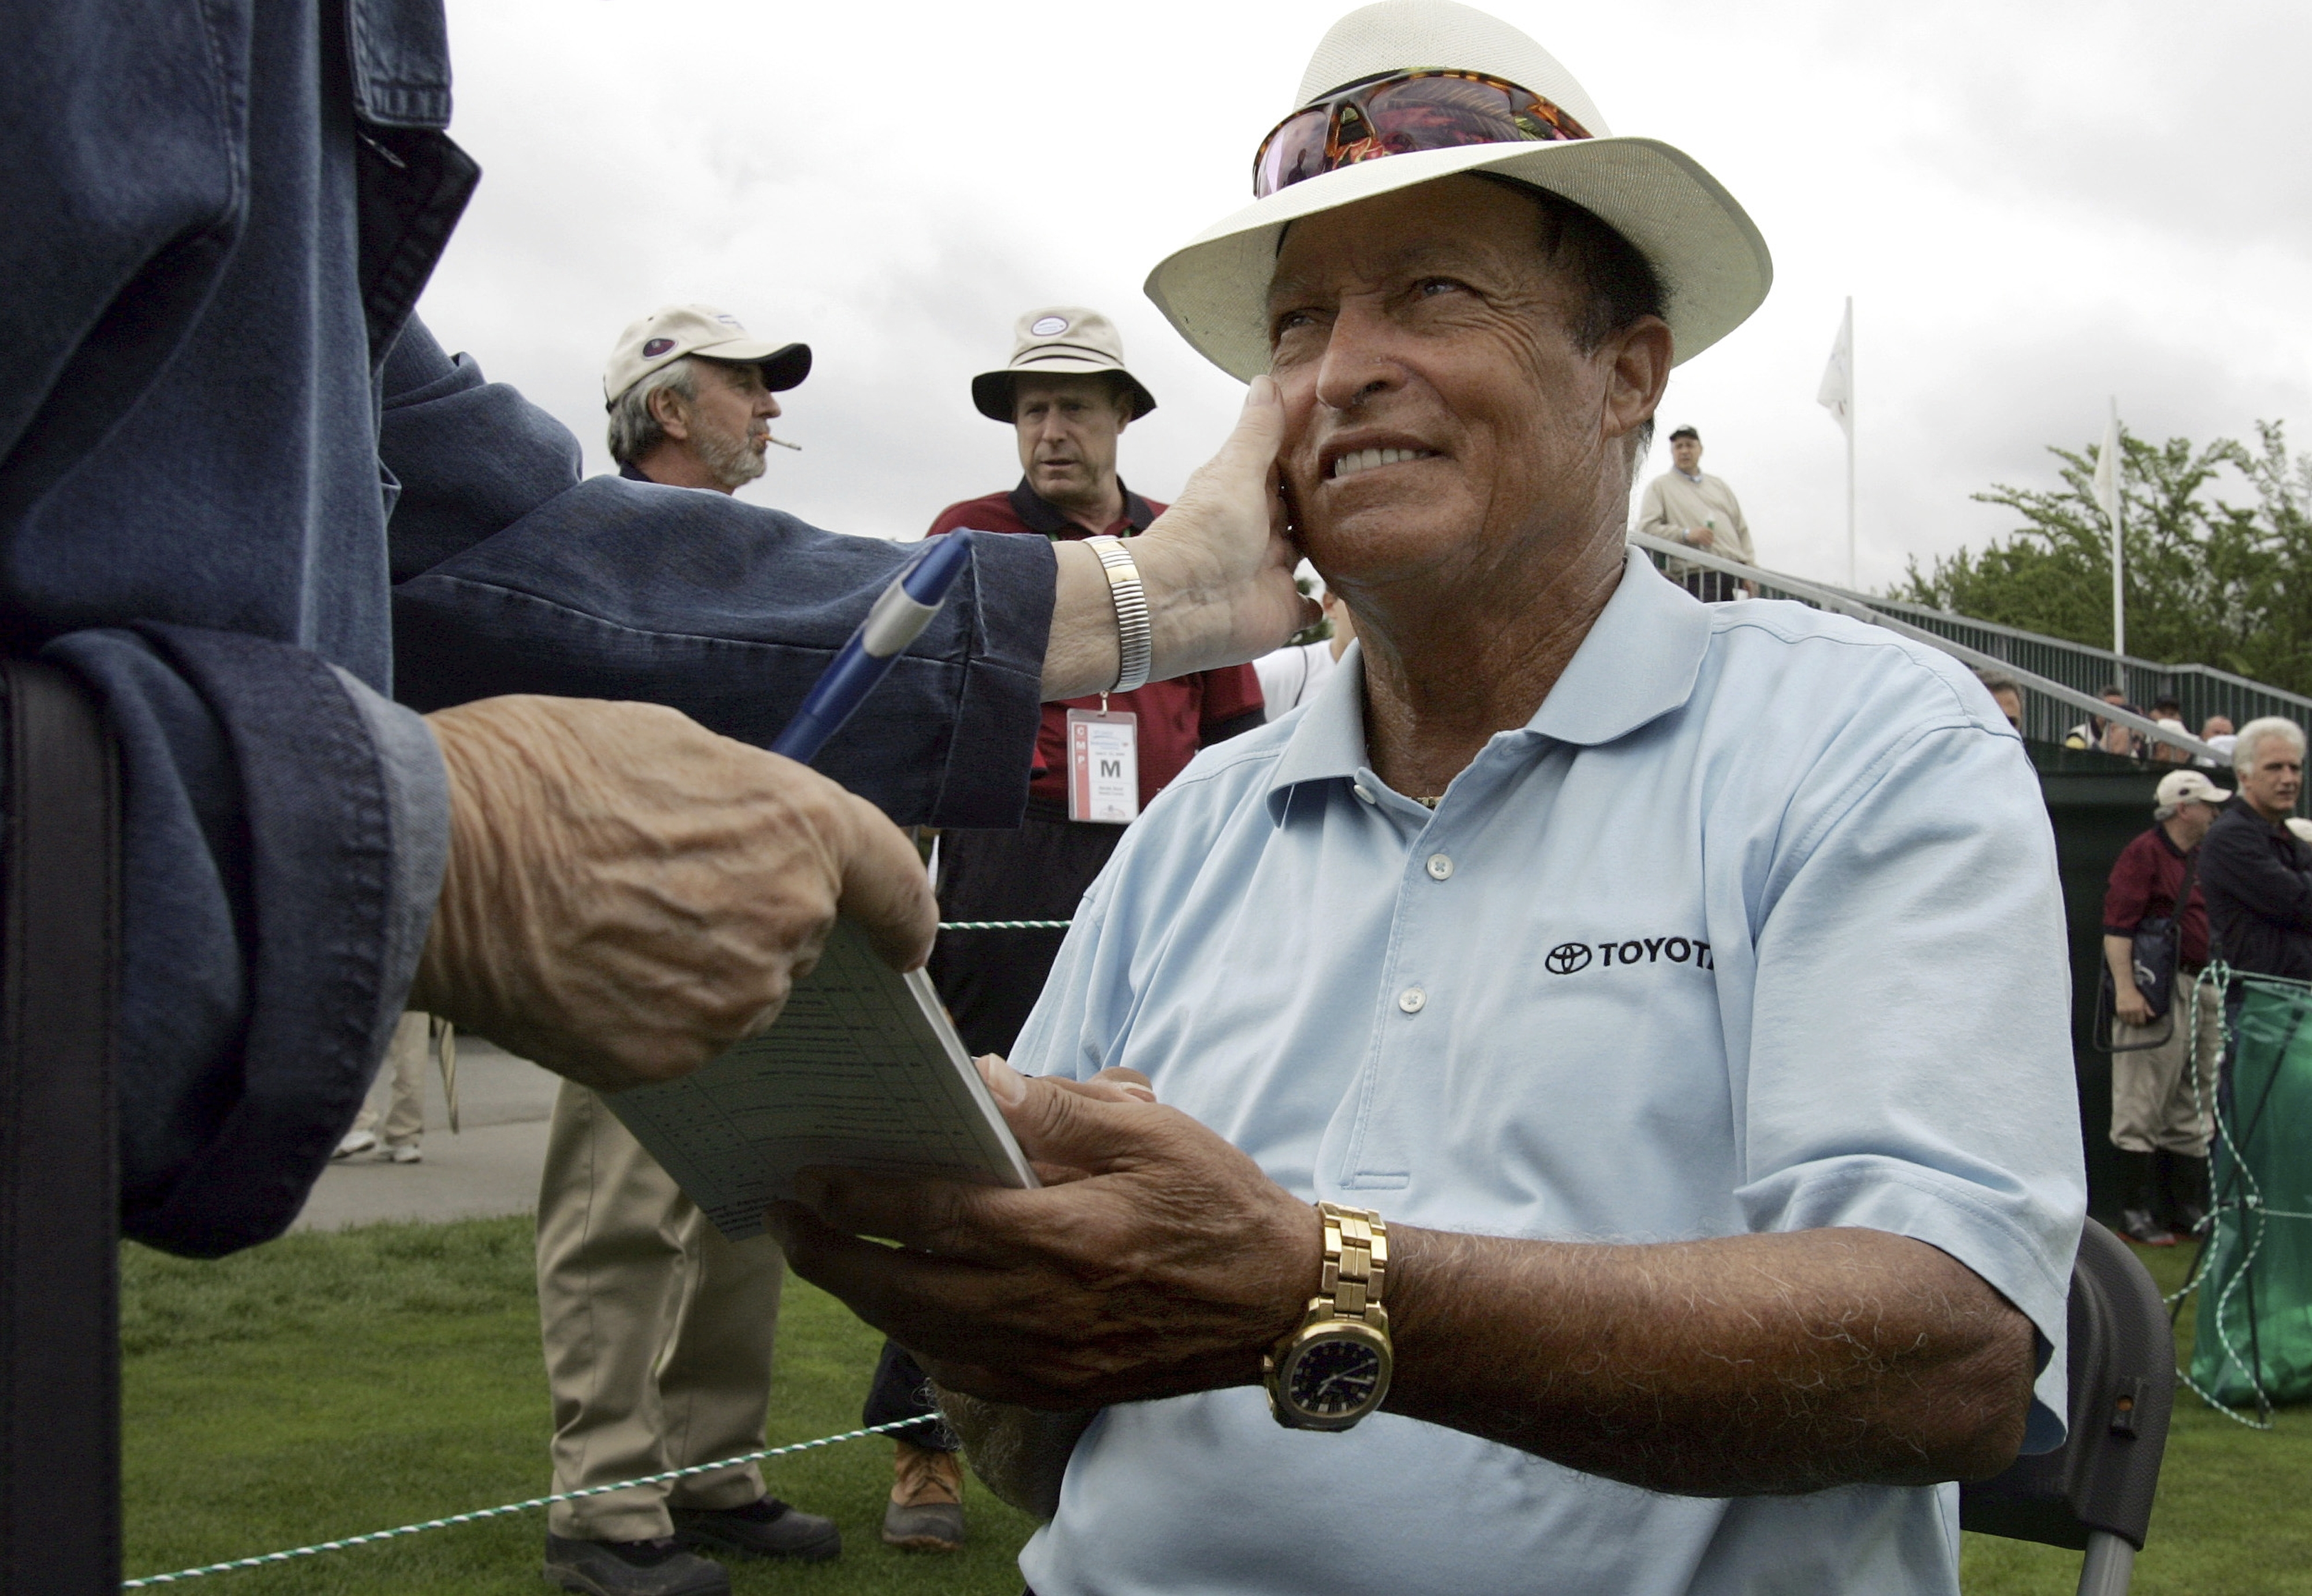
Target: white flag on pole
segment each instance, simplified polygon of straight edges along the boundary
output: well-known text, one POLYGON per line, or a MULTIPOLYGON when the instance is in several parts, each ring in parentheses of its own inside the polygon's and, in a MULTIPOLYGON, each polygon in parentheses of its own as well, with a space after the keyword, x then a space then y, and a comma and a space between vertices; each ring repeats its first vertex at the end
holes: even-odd
POLYGON ((2122 450, 2115 402, 2110 413, 2092 479, 2094 497, 2108 523, 2115 524, 2118 514, 2120 479, 2119 468, 2122 450))
POLYGON ((1852 312, 1850 299, 1818 389, 1817 403, 1826 408, 1842 429, 1852 435, 1853 397, 1852 358, 1852 312))

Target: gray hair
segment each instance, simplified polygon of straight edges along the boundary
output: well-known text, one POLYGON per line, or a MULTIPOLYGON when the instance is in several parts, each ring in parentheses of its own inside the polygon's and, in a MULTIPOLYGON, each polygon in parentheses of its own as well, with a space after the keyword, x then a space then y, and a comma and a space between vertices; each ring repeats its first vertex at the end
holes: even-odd
POLYGON ((2018 678, 2004 671, 1985 667, 1977 667, 1973 672, 1986 691, 1995 694, 2001 692, 2014 693, 2020 701, 2024 691, 2018 678))
POLYGON ((672 361, 632 385, 611 404, 608 423, 608 445, 612 457, 622 466, 635 466, 666 440, 666 433, 649 405, 653 394, 669 389, 687 403, 696 403, 698 397, 694 358, 687 355, 672 361))
POLYGON ((2287 742, 2301 758, 2306 749, 2306 735, 2299 726, 2283 717, 2255 718, 2239 729, 2233 750, 2233 767, 2236 774, 2244 777, 2255 769, 2257 747, 2263 740, 2276 737, 2287 742))

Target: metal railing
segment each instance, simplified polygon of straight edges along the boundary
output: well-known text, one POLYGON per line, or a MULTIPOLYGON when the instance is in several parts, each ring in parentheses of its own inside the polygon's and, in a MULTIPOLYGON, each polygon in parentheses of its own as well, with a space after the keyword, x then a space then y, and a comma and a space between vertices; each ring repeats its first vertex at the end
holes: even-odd
POLYGON ((2139 703, 2173 694, 2182 706, 2186 728, 2197 728, 2211 715, 2226 715, 2237 727, 2260 716, 2281 715, 2303 727, 2312 727, 2312 700, 2208 667, 2163 665, 1880 597, 1857 593, 1754 567, 1633 530, 1628 539, 1660 564, 1672 560, 1754 583, 1761 597, 1787 598, 1851 615, 1937 647, 1973 667, 2003 669, 2025 688, 2025 736, 2056 744, 2089 713, 2127 726, 2152 742, 2169 745, 2203 761, 2228 765, 2229 762, 2195 736, 2170 733, 2141 715, 2113 709, 2098 694, 2115 680, 2139 703))

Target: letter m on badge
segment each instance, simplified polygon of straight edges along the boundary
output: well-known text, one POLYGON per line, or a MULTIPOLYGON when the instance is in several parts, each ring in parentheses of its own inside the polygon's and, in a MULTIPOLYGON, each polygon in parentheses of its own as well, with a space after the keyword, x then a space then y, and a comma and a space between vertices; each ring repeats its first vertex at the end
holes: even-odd
POLYGON ((1136 746, 1136 715, 1128 711, 1071 710, 1065 713, 1070 819, 1080 822, 1127 824, 1137 817, 1140 805, 1136 746))

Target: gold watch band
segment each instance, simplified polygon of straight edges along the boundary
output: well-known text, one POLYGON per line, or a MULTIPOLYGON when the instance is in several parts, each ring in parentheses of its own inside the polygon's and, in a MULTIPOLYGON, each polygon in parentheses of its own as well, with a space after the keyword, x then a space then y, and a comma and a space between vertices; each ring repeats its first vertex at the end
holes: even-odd
POLYGON ((1379 1309, 1388 1271, 1387 1225, 1376 1211, 1347 1208, 1320 1200, 1317 1205, 1321 1222, 1324 1251, 1318 1298, 1330 1304, 1334 1316, 1363 1321, 1369 1318, 1368 1311, 1379 1309))

